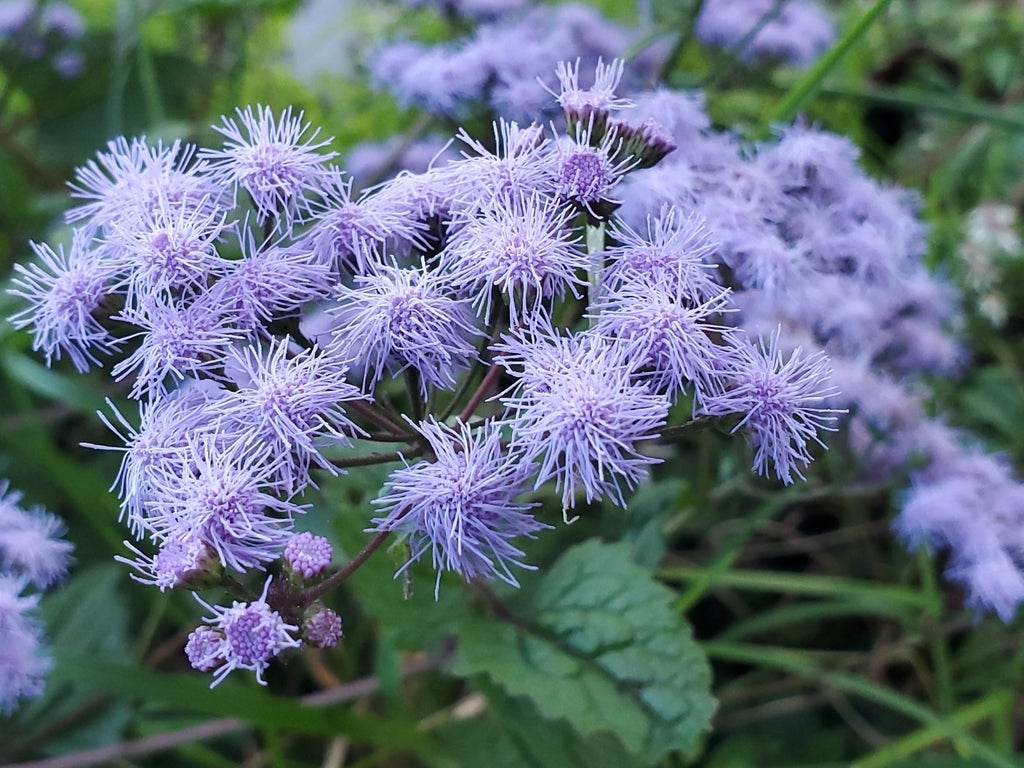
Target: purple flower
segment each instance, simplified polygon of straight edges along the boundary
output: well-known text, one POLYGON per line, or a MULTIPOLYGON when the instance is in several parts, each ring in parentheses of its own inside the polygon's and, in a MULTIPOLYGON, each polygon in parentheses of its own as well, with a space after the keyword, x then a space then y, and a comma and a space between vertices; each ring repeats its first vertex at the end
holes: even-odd
POLYGON ((712 45, 730 47, 746 43, 738 55, 747 61, 773 57, 792 64, 809 65, 831 45, 835 38, 835 30, 828 16, 811 0, 705 0, 696 22, 696 31, 701 40, 712 45), (751 40, 745 38, 757 29, 751 40))
POLYGON ((121 272, 127 273, 127 304, 137 306, 148 297, 169 299, 172 291, 203 289, 209 280, 225 270, 227 264, 217 253, 217 244, 226 226, 226 214, 204 201, 170 200, 161 191, 151 206, 127 211, 125 216, 115 220, 107 227, 109 233, 104 242, 104 256, 121 272))
POLYGON ((317 142, 318 128, 308 135, 311 125, 303 122, 303 112, 293 116, 291 107, 286 108, 277 118, 269 107, 257 105, 254 114, 253 107, 235 109, 239 122, 226 116, 222 117, 222 124, 211 127, 226 138, 223 150, 201 150, 199 157, 210 162, 210 174, 222 183, 247 191, 256 209, 259 224, 272 220, 285 231, 290 231, 292 220, 302 201, 303 193, 315 187, 326 171, 326 165, 336 153, 319 151, 330 144, 330 139, 317 142))
POLYGON ((0 482, 0 564, 5 572, 18 574, 24 577, 37 588, 45 589, 65 574, 69 563, 72 545, 59 537, 64 531, 62 520, 40 508, 22 509, 19 505, 21 494, 9 491, 6 482, 0 482))
POLYGON ((508 337, 498 358, 518 380, 511 392, 500 399, 510 412, 508 420, 512 430, 512 444, 530 461, 540 461, 535 488, 553 478, 562 494, 563 509, 574 507, 576 489, 582 489, 588 503, 607 495, 624 507, 623 487, 635 487, 650 465, 661 460, 639 453, 637 443, 658 438, 658 430, 666 424, 669 400, 636 378, 640 362, 627 359, 625 348, 591 335, 560 337, 541 324, 536 334, 526 333, 522 339, 508 337))
POLYGON ((577 125, 604 125, 612 112, 631 106, 630 100, 616 97, 615 91, 621 81, 624 68, 623 59, 614 59, 607 65, 599 58, 596 67, 592 85, 588 88, 581 87, 579 77, 580 61, 577 57, 575 63, 560 60, 555 69, 559 82, 559 92, 549 91, 558 101, 570 126, 577 125))
POLYGON ((378 262, 384 252, 405 245, 425 246, 426 223, 417 216, 412 201, 403 201, 401 196, 392 197, 385 194, 367 194, 354 201, 351 196, 352 181, 344 179, 340 171, 335 170, 321 181, 319 190, 322 200, 310 208, 316 224, 303 240, 319 262, 339 272, 344 267, 358 274, 366 271, 368 264, 378 262))
POLYGON ((546 527, 525 511, 535 505, 517 500, 523 490, 528 464, 519 452, 509 450, 502 445, 501 425, 491 421, 475 433, 465 424, 449 427, 429 420, 416 426, 429 445, 434 458, 393 471, 386 484, 387 494, 373 501, 387 516, 374 519, 375 531, 396 531, 408 536, 412 556, 399 573, 429 550, 437 573, 435 597, 439 588, 442 570, 451 570, 468 580, 478 577, 498 578, 518 587, 509 565, 530 568, 519 560, 524 553, 511 542, 517 537, 529 536, 546 527))
POLYGON ((284 561, 290 570, 305 579, 310 579, 321 574, 329 567, 333 554, 332 548, 328 540, 324 537, 307 532, 302 532, 292 536, 285 547, 283 555, 284 561))
POLYGON ((232 348, 225 364, 239 385, 237 390, 226 394, 217 402, 218 430, 226 442, 257 443, 279 458, 276 482, 289 492, 295 492, 309 484, 309 468, 312 463, 335 474, 337 472, 321 452, 321 447, 329 445, 347 445, 362 431, 346 416, 343 402, 366 398, 356 387, 346 381, 347 368, 320 350, 295 350, 286 337, 267 350, 250 347, 232 348))
POLYGON ((226 273, 209 290, 205 303, 216 308, 225 320, 244 332, 260 332, 274 320, 297 315, 305 303, 328 297, 332 285, 331 270, 298 245, 291 244, 285 241, 258 243, 251 229, 238 228, 237 233, 242 252, 241 258, 227 262, 224 266, 226 273))
POLYGON ((536 312, 542 302, 564 295, 567 288, 579 299, 577 287, 586 284, 576 274, 588 266, 589 260, 579 247, 579 237, 574 235, 570 224, 576 212, 553 199, 534 194, 527 198, 496 202, 465 222, 451 237, 442 256, 442 262, 453 286, 465 294, 474 296, 473 306, 485 321, 490 317, 495 290, 500 291, 507 301, 511 312, 511 323, 514 327, 521 315, 536 312))
POLYGON ((605 272, 605 280, 612 286, 627 284, 648 284, 673 295, 703 303, 720 295, 723 287, 718 283, 717 269, 711 260, 717 253, 718 244, 706 227, 704 219, 694 214, 684 218, 678 209, 666 206, 661 208, 659 215, 647 217, 645 234, 638 232, 620 221, 609 227, 609 235, 618 244, 605 251, 609 262, 605 272))
POLYGON ((697 406, 725 368, 729 350, 714 339, 728 333, 729 329, 709 321, 721 313, 735 311, 730 302, 730 291, 725 289, 718 295, 700 304, 693 304, 676 292, 642 282, 624 284, 605 293, 590 305, 593 331, 611 344, 621 347, 625 358, 634 361, 654 390, 675 396, 691 384, 694 388, 697 406))
POLYGON ((93 227, 104 229, 127 215, 138 215, 163 199, 171 201, 187 200, 195 204, 210 204, 219 199, 223 192, 205 173, 208 168, 204 162, 193 162, 196 146, 176 141, 165 148, 161 142, 151 147, 143 137, 128 139, 120 137, 107 143, 107 151, 98 153, 97 158, 76 169, 75 181, 70 184, 72 197, 83 199, 85 203, 68 211, 66 217, 69 223, 84 220, 93 227))
POLYGON ((286 649, 299 647, 302 642, 291 635, 298 632, 298 627, 285 622, 283 618, 267 604, 266 598, 272 579, 268 577, 260 598, 249 603, 234 601, 231 608, 210 605, 197 596, 197 600, 214 615, 203 618, 210 628, 197 630, 190 636, 187 652, 191 663, 196 669, 215 672, 211 688, 220 683, 234 669, 246 669, 255 672, 257 681, 262 685, 266 684, 262 676, 270 661, 286 649))
POLYGON ((578 123, 574 139, 567 138, 556 143, 557 165, 554 175, 554 190, 565 199, 574 202, 594 217, 601 220, 620 202, 611 197, 611 192, 626 172, 636 166, 640 158, 619 157, 622 141, 614 132, 608 132, 596 142, 593 133, 593 123, 584 126, 578 123))
POLYGON ((331 609, 321 608, 305 621, 303 628, 303 639, 312 646, 319 648, 335 647, 343 635, 341 617, 331 609))
POLYGON ((404 269, 380 263, 370 274, 355 276, 355 287, 338 286, 337 303, 328 310, 336 318, 331 351, 341 359, 363 367, 363 388, 379 380, 387 370, 393 375, 412 368, 419 376, 425 394, 428 386, 444 389, 454 389, 457 371, 467 366, 477 354, 471 340, 481 333, 475 326, 468 300, 452 298, 446 294, 446 278, 424 267, 404 269))
MULTIPOLYGON (((453 195, 457 211, 469 218, 479 209, 504 204, 511 200, 524 199, 540 191, 551 190, 553 167, 548 151, 549 141, 540 126, 533 124, 525 127, 501 119, 492 124, 494 144, 493 150, 471 137, 463 128, 457 136, 473 153, 463 152, 464 161, 450 163, 438 171, 438 175, 454 187, 453 195)), ((458 218, 453 226, 460 226, 458 218)))
POLYGON ((132 559, 122 556, 115 556, 115 560, 131 567, 137 572, 129 575, 139 583, 156 586, 162 591, 180 586, 209 571, 216 558, 204 541, 194 538, 183 541, 171 540, 162 542, 157 552, 152 555, 146 555, 128 541, 122 542, 136 556, 132 559))
POLYGON ((40 629, 36 621, 19 614, 19 620, 4 622, 4 617, 9 614, 11 600, 25 600, 18 596, 25 583, 0 576, 0 713, 8 714, 14 711, 22 698, 36 697, 42 694, 44 687, 44 679, 52 664, 51 660, 44 650, 40 629))
POLYGON ((174 540, 186 545, 194 541, 203 543, 225 567, 240 572, 259 567, 279 557, 290 536, 294 516, 304 512, 305 508, 281 498, 271 479, 277 471, 273 464, 289 459, 271 454, 267 446, 253 443, 237 443, 229 447, 222 446, 215 436, 203 435, 189 440, 177 466, 157 464, 151 481, 156 491, 147 506, 144 526, 160 541, 174 540))
POLYGON ((14 264, 17 275, 9 292, 29 302, 27 307, 9 318, 15 328, 31 328, 33 332, 33 349, 44 352, 48 364, 66 354, 81 373, 87 371, 91 365, 101 365, 96 352, 112 352, 119 344, 97 318, 104 300, 112 294, 116 269, 109 261, 90 249, 89 236, 79 229, 67 254, 61 245, 56 252, 46 244, 29 243, 40 263, 27 265, 14 264))
POLYGON ((137 309, 127 309, 118 315, 117 319, 141 327, 139 345, 133 353, 115 365, 112 370, 113 378, 118 382, 135 372, 135 379, 129 396, 135 399, 146 397, 152 399, 166 393, 168 376, 181 381, 184 377, 216 372, 221 366, 225 350, 242 335, 227 326, 227 320, 208 293, 186 307, 170 305, 154 299, 145 302, 137 309))
POLYGON ((829 358, 821 351, 806 355, 797 347, 786 360, 780 339, 781 328, 773 334, 756 345, 743 338, 733 340, 733 362, 727 376, 726 391, 712 398, 706 398, 700 411, 709 415, 743 414, 743 418, 732 431, 745 430, 756 449, 753 467, 760 475, 766 475, 770 464, 783 483, 792 484, 794 474, 803 480, 800 465, 807 466, 811 461, 811 443, 824 444, 818 436, 818 430, 834 430, 838 410, 823 405, 838 392, 829 382, 831 372, 829 358))

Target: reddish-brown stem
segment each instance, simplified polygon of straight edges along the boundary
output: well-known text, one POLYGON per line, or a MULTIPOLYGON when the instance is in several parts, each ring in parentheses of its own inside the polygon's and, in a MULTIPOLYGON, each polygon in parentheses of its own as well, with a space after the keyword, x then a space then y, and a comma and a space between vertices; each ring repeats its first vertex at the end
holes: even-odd
POLYGON ((346 403, 346 408, 351 411, 360 415, 368 421, 373 423, 390 433, 403 433, 408 426, 394 419, 373 404, 358 400, 354 400, 346 403))
POLYGON ((363 466, 369 466, 398 461, 403 457, 414 457, 419 455, 423 452, 422 448, 414 447, 406 451, 368 454, 368 455, 340 459, 336 459, 331 462, 334 466, 340 469, 344 469, 363 466))
POLYGON ((312 586, 302 592, 300 599, 301 603, 307 606, 328 592, 342 583, 353 573, 360 568, 376 550, 380 548, 391 535, 391 531, 384 531, 379 533, 365 545, 363 549, 352 558, 348 563, 322 582, 312 586))
POLYGON ((468 422, 470 418, 480 404, 488 395, 492 387, 496 382, 504 369, 502 365, 498 363, 493 363, 478 387, 471 397, 464 409, 459 415, 459 419, 463 422, 468 422))

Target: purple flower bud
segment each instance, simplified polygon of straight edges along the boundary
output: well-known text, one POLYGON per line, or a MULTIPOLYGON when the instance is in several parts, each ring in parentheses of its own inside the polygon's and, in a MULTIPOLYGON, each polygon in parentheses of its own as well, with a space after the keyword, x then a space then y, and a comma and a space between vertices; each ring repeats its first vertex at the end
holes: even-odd
POLYGON ((292 571, 306 579, 311 579, 321 574, 329 567, 333 554, 332 548, 328 540, 324 537, 315 535, 309 532, 302 532, 292 536, 285 548, 283 557, 286 564, 292 571))
POLYGON ((314 613, 305 623, 303 629, 303 637, 310 645, 320 648, 335 647, 343 635, 341 617, 331 609, 321 608, 314 613))
POLYGON ((186 655, 192 667, 200 672, 212 672, 220 666, 225 663, 225 639, 219 631, 205 625, 197 628, 189 634, 185 649, 186 655))

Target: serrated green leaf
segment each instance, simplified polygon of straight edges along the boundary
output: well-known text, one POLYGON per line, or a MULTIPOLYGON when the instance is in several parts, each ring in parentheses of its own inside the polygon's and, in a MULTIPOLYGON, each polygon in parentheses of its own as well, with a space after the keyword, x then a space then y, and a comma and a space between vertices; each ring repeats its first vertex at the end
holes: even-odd
POLYGON ((613 733, 629 751, 652 763, 671 751, 694 752, 714 710, 708 662, 681 618, 670 609, 673 594, 632 561, 629 545, 591 541, 568 550, 541 580, 537 588, 513 606, 525 623, 516 626, 491 619, 468 620, 462 628, 453 670, 462 675, 485 674, 510 695, 529 697, 544 718, 566 718, 582 736, 613 733))

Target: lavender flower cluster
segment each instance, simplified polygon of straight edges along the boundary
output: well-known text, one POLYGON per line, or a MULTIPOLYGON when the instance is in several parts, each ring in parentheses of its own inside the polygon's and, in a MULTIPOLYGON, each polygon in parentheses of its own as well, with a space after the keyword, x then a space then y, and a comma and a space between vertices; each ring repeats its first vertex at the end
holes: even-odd
POLYGON ((798 66, 809 66, 831 46, 836 37, 835 26, 826 12, 812 0, 704 0, 695 25, 695 32, 704 44, 734 50, 739 58, 750 63, 771 60, 798 66))
POLYGON ((243 592, 229 609, 202 602, 209 614, 187 643, 190 663, 220 680, 233 669, 251 669, 260 680, 271 658, 301 643, 330 646, 341 638, 341 620, 318 599, 348 571, 330 572, 331 550, 325 539, 295 529, 315 474, 381 461, 400 462, 387 481, 369 531, 404 536, 414 561, 430 553, 439 585, 443 571, 516 583, 512 567, 530 568, 518 541, 550 526, 537 518, 533 492, 551 483, 566 515, 581 503, 609 499, 620 505, 657 461, 646 445, 687 428, 667 424, 672 404, 686 398, 695 421, 728 416, 754 447, 753 467, 788 483, 800 476, 835 417, 828 359, 822 351, 804 353, 774 329, 759 340, 723 322, 736 309, 710 258, 720 250, 701 219, 667 205, 633 226, 615 216, 626 177, 657 166, 676 143, 655 119, 626 123, 627 101, 617 96, 621 61, 582 72, 579 63, 560 63, 554 96, 565 113, 565 130, 498 120, 491 145, 461 133, 462 159, 420 174, 404 173, 358 198, 317 132, 290 110, 245 109, 214 127, 225 139, 219 149, 118 139, 76 174, 71 193, 82 202, 66 216, 76 231, 68 249, 33 244, 39 263, 18 267, 13 290, 26 304, 13 323, 30 330, 49 362, 65 356, 82 371, 113 355, 112 375, 140 405, 138 425, 113 406, 104 419, 121 444, 107 448, 123 454, 116 482, 123 518, 137 541, 123 560, 159 589, 233 583, 246 572, 271 570, 259 595, 243 592), (395 378, 406 381, 408 413, 395 411, 395 378), (373 443, 409 448, 368 455, 362 446, 373 443))
POLYGON ((952 285, 925 268, 926 230, 918 215, 919 201, 911 191, 873 181, 858 168, 858 149, 847 139, 800 124, 781 130, 778 140, 750 147, 729 133, 712 132, 698 97, 663 90, 637 96, 631 124, 653 118, 668 129, 679 148, 656 167, 634 173, 620 187, 621 219, 638 224, 665 205, 704 219, 721 244, 714 255, 738 311, 728 317, 754 335, 779 328, 785 344, 828 354, 839 392, 828 404, 851 411, 843 426, 849 451, 858 458, 864 479, 884 483, 909 483, 895 527, 907 544, 951 549, 950 577, 966 586, 970 603, 1010 620, 1024 596, 1023 487, 1007 461, 987 454, 974 440, 929 413, 926 377, 955 375, 966 354, 957 340, 958 296, 952 285))
POLYGON ((42 593, 64 575, 69 564, 71 545, 62 539, 63 526, 59 519, 39 507, 27 509, 20 505, 21 494, 10 490, 6 481, 0 483, 0 713, 11 713, 23 698, 39 696, 43 692, 44 679, 52 663, 46 651, 42 625, 34 614, 42 593))

